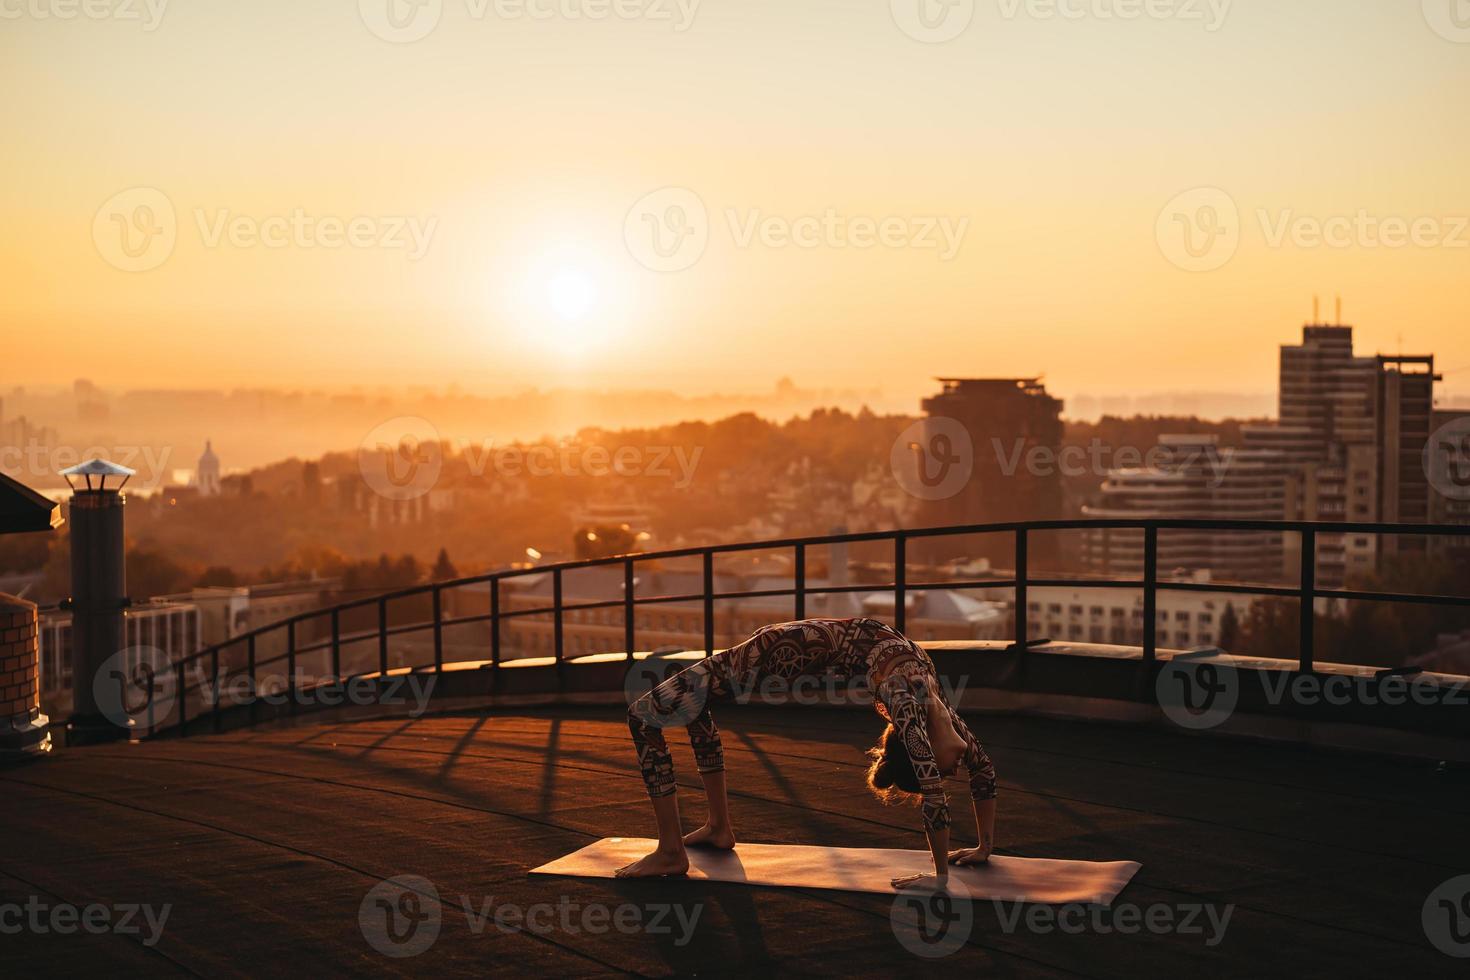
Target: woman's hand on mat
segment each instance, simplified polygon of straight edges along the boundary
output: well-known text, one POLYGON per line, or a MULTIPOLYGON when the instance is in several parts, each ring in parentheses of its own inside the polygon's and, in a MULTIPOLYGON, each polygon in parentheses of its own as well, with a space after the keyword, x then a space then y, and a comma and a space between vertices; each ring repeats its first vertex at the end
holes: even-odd
POLYGON ((949 864, 960 866, 973 866, 987 863, 990 856, 990 850, 980 847, 962 848, 950 851, 948 855, 949 864))
POLYGON ((947 877, 941 877, 931 873, 922 873, 892 878, 891 883, 895 889, 904 890, 912 890, 941 891, 947 888, 947 877))

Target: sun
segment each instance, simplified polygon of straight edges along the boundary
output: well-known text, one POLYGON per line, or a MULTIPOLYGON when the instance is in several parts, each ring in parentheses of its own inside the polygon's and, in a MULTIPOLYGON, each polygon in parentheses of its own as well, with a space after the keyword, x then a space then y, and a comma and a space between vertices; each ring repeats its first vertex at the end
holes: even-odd
POLYGON ((570 368, 595 362, 597 353, 616 346, 630 331, 630 308, 634 301, 625 278, 620 276, 616 251, 569 232, 559 236, 525 234, 526 244, 514 255, 492 265, 495 274, 484 278, 497 318, 516 325, 507 338, 550 364, 570 368))
POLYGON ((584 320, 592 311, 598 299, 596 284, 591 275, 583 269, 572 267, 561 267, 551 272, 544 285, 544 299, 551 313, 563 323, 575 323, 584 320))

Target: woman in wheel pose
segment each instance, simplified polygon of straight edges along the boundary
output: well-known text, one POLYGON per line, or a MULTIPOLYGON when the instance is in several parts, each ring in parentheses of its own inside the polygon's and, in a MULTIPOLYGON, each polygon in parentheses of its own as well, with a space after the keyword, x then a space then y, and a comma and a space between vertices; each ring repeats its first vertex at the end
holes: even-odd
POLYGON ((868 787, 886 803, 919 800, 935 873, 894 878, 895 888, 944 886, 950 864, 969 865, 987 862, 994 845, 996 778, 991 760, 945 697, 931 659, 919 646, 892 628, 872 619, 810 619, 764 627, 742 642, 682 670, 633 702, 627 714, 642 775, 655 812, 659 841, 655 851, 618 871, 618 877, 680 876, 688 871, 687 845, 731 849, 736 841, 729 813, 721 740, 709 708, 711 701, 733 700, 737 691, 749 691, 771 678, 789 684, 800 678, 865 678, 874 697, 874 708, 889 723, 877 745, 869 751, 868 787), (677 807, 675 774, 663 730, 673 723, 686 726, 708 799, 710 817, 700 828, 684 836, 677 807), (967 770, 977 827, 978 847, 949 849, 950 814, 942 780, 963 764, 967 770))

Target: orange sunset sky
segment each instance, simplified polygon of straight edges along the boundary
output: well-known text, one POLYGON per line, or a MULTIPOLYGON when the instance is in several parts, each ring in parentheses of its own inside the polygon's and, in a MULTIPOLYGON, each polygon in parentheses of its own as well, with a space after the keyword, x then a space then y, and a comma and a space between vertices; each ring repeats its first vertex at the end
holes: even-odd
MULTIPOLYGON (((1456 20, 1453 0, 1094 0, 926 2, 917 22, 900 0, 617 0, 621 12, 597 17, 599 0, 274 0, 0 0, 3 262, 7 386, 89 378, 109 386, 450 385, 494 391, 528 383, 728 390, 764 386, 787 374, 802 384, 926 391, 935 373, 1037 374, 1062 394, 1273 388, 1277 344, 1296 341, 1315 294, 1342 297, 1362 350, 1434 352, 1449 372, 1470 365, 1470 125, 1470 21, 1456 20), (664 261, 639 236, 692 232, 697 253, 664 261), (1310 229, 1334 222, 1338 235, 1319 243, 1310 229)), ((1470 395, 1468 369, 1446 376, 1447 395, 1470 395)))

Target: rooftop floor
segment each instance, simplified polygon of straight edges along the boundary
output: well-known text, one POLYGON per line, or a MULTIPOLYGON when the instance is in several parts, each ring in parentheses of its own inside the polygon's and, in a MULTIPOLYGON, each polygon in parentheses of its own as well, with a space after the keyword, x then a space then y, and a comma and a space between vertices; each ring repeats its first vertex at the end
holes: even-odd
MULTIPOLYGON (((1464 964, 1433 949, 1420 922, 1424 901, 1442 881, 1470 871, 1470 793, 1462 777, 1423 766, 1127 727, 1014 717, 976 717, 973 726, 992 752, 1001 778, 999 851, 1014 855, 1142 862, 1142 869, 1114 906, 1235 906, 1217 946, 1203 916, 1204 934, 1035 931, 987 903, 975 903, 973 931, 960 951, 931 963, 916 958, 895 938, 887 896, 690 882, 529 878, 527 870, 604 836, 652 836, 651 819, 621 716, 614 709, 586 707, 325 724, 64 751, 32 765, 0 771, 0 903, 172 905, 156 946, 137 936, 20 933, 3 937, 7 975, 68 975, 104 967, 125 975, 450 975, 765 974, 890 975, 906 970, 1029 976, 1226 976, 1462 975, 1464 964), (482 907, 539 903, 612 906, 672 903, 701 911, 690 942, 671 918, 669 934, 567 929, 509 934, 475 921, 482 907), (430 880, 444 902, 440 938, 414 959, 388 959, 365 941, 358 915, 370 888, 401 874, 430 880)), ((862 750, 877 734, 878 720, 860 711, 734 707, 720 711, 738 831, 744 840, 922 848, 916 811, 883 807, 861 790, 862 750)), ((704 807, 686 742, 673 737, 687 825, 696 825, 704 807)), ((973 827, 962 805, 955 810, 961 839, 973 827)))

